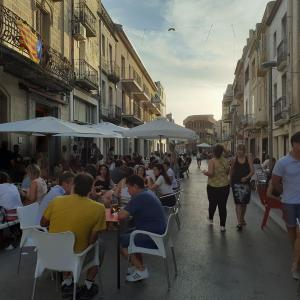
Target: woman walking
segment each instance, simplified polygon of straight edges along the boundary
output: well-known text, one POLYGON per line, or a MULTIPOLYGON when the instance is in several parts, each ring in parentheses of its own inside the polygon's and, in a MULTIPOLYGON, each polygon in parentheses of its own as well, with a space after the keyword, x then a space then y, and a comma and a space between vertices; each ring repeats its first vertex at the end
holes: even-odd
POLYGON ((207 191, 208 198, 209 202, 209 221, 212 225, 214 216, 217 206, 218 206, 220 221, 220 228, 221 232, 225 232, 225 228, 227 215, 227 209, 226 207, 230 189, 229 180, 228 176, 230 168, 229 163, 223 156, 224 149, 222 145, 216 145, 213 150, 214 157, 208 161, 208 171, 204 171, 204 175, 208 176, 207 191))
POLYGON ((246 225, 245 216, 247 205, 249 203, 251 194, 250 183, 251 178, 254 173, 253 164, 252 160, 246 154, 246 146, 240 143, 237 147, 237 151, 236 156, 232 162, 231 171, 230 170, 231 183, 234 200, 236 206, 237 226, 237 230, 241 231, 244 225, 246 225))

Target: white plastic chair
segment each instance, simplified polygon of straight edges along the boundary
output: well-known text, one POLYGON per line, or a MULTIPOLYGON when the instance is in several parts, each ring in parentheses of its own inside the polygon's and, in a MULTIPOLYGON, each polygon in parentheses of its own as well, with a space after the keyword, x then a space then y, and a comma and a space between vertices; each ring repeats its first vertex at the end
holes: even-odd
POLYGON ((22 254, 22 251, 24 247, 34 247, 35 245, 31 238, 30 237, 32 229, 36 227, 39 228, 40 226, 36 221, 39 209, 39 205, 38 203, 34 203, 32 204, 27 206, 19 207, 17 209, 17 213, 20 224, 20 228, 22 231, 22 235, 19 247, 20 247, 20 251, 19 256, 17 272, 19 273, 22 254))
MULTIPOLYGON (((180 198, 181 194, 181 191, 179 190, 175 192, 174 193, 165 195, 160 197, 159 199, 162 199, 167 198, 171 196, 174 196, 176 200, 176 201, 175 205, 171 207, 165 206, 164 205, 165 210, 167 213, 171 212, 175 213, 177 209, 181 208, 180 198)), ((181 227, 181 223, 178 212, 177 214, 176 212, 175 218, 179 231, 181 227)))
POLYGON ((128 249, 128 254, 141 253, 163 257, 164 261, 166 272, 168 287, 168 291, 171 286, 170 279, 166 247, 170 247, 174 264, 175 274, 176 277, 178 272, 174 248, 171 238, 170 233, 175 218, 178 213, 178 208, 176 211, 168 216, 167 226, 164 234, 161 235, 141 230, 136 230, 131 233, 130 237, 130 241, 128 249), (147 236, 151 238, 156 245, 158 249, 153 249, 136 246, 134 240, 136 235, 142 234, 147 236))
POLYGON ((60 272, 72 272, 74 284, 73 296, 73 300, 76 300, 76 286, 79 280, 85 258, 88 252, 95 248, 95 255, 93 260, 85 266, 85 270, 93 266, 100 266, 99 257, 99 244, 97 242, 90 246, 80 253, 74 253, 73 246, 74 248, 75 238, 74 233, 70 232, 54 233, 43 232, 33 228, 32 232, 32 236, 36 244, 37 252, 37 260, 34 278, 34 282, 32 296, 32 300, 34 300, 37 278, 40 277, 44 270, 47 269, 60 272))

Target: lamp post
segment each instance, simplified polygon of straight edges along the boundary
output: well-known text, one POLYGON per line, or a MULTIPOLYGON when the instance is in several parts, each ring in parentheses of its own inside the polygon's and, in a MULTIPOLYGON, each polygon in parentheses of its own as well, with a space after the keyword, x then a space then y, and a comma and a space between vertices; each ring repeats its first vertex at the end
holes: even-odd
POLYGON ((273 87, 272 78, 272 69, 277 67, 277 61, 271 60, 273 61, 268 61, 261 64, 262 68, 267 69, 269 73, 269 95, 268 112, 269 116, 268 133, 268 151, 270 162, 269 167, 272 168, 273 156, 273 108, 272 91, 273 87))

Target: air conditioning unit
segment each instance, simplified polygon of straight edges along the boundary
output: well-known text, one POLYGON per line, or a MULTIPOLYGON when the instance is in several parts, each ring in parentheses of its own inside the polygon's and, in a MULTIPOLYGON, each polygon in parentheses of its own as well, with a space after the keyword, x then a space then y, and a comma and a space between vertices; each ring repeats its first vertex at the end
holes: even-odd
POLYGON ((73 35, 74 39, 76 39, 78 41, 82 41, 86 39, 86 33, 85 29, 86 30, 84 26, 79 22, 75 22, 73 26, 73 35))

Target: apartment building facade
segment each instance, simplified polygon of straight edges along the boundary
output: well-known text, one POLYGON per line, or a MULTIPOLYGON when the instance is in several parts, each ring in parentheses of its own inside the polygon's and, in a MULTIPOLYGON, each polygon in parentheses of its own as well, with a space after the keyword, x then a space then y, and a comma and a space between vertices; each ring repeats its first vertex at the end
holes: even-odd
MULTIPOLYGON (((0 0, 0 7, 0 123, 44 116, 53 116, 63 119, 85 124, 92 124, 101 121, 108 121, 122 126, 133 127, 165 114, 165 95, 161 84, 155 84, 121 26, 114 23, 99 0, 35 0, 0 0)), ((61 143, 71 144, 68 138, 54 139, 49 143, 47 138, 9 134, 1 134, 1 139, 9 140, 10 144, 19 143, 23 153, 48 152, 49 146, 56 147, 58 154, 61 143)), ((122 142, 110 139, 106 140, 100 139, 101 150, 105 153, 112 144, 118 153, 131 153, 135 151, 141 151, 145 148, 154 147, 155 143, 134 140, 122 142)), ((79 143, 85 142, 77 139, 79 143)))
POLYGON ((290 138, 292 134, 300 129, 299 124, 300 102, 299 94, 300 90, 299 71, 299 43, 300 37, 299 20, 299 2, 291 0, 278 0, 269 2, 266 7, 261 23, 257 24, 255 30, 250 30, 248 39, 241 58, 237 64, 233 86, 234 102, 230 122, 235 124, 233 136, 235 143, 244 142, 253 157, 258 157, 263 161, 268 151, 268 131, 272 130, 273 155, 278 158, 286 154, 290 148, 290 138), (243 62, 243 82, 240 95, 234 87, 241 77, 240 67, 243 62), (270 68, 264 68, 262 64, 271 61, 276 62, 276 67, 270 68), (272 125, 269 111, 270 105, 272 106, 272 125), (237 95, 242 99, 240 103, 236 101, 237 95), (272 71, 272 83, 269 77, 272 71), (272 103, 268 102, 271 96, 272 103))

